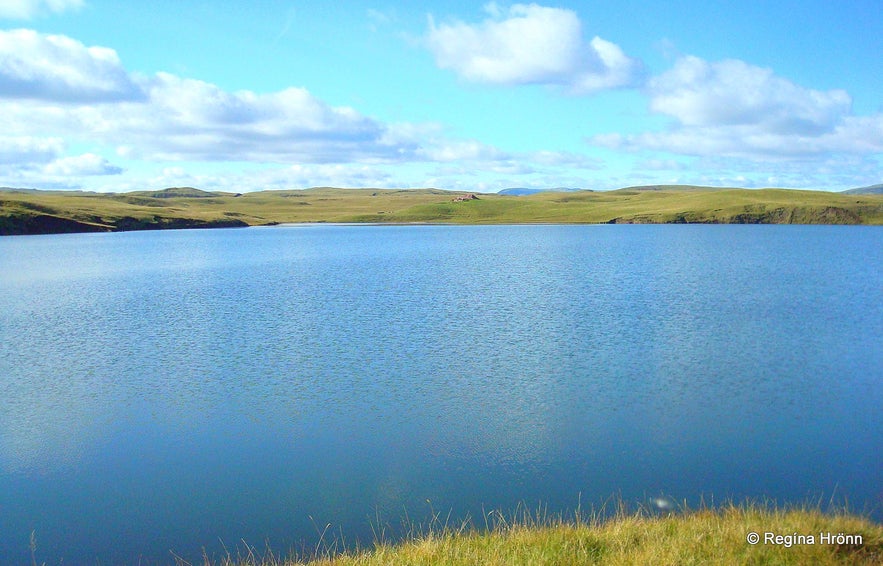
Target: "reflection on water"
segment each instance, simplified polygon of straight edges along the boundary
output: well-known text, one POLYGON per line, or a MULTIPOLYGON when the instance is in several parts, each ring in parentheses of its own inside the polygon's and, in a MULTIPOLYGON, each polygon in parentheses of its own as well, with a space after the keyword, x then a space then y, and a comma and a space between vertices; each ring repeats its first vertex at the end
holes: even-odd
POLYGON ((0 563, 28 561, 28 535, 36 529, 44 561, 168 559, 170 549, 192 558, 238 540, 270 541, 278 548, 311 543, 328 522, 352 540, 370 541, 372 519, 398 524, 403 511, 418 521, 432 508, 460 515, 542 501, 557 509, 620 494, 628 500, 665 493, 677 498, 766 496, 785 501, 836 493, 880 513, 883 373, 883 232, 851 227, 617 226, 386 227, 314 226, 255 229, 0 238, 0 563))

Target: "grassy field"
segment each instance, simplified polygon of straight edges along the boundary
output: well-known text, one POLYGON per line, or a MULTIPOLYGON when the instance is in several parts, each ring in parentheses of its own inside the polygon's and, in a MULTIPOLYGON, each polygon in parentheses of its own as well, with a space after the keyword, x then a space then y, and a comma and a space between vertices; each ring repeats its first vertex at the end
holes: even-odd
POLYGON ((242 194, 208 192, 187 188, 109 194, 68 191, 0 191, 0 234, 20 234, 200 227, 248 226, 311 222, 492 224, 499 223, 734 223, 883 224, 883 195, 850 195, 839 193, 777 189, 748 190, 678 186, 638 187, 602 192, 553 192, 522 196, 479 194, 477 199, 454 203, 454 197, 464 194, 432 189, 410 189, 406 190, 317 188, 302 190, 253 192, 242 194))
POLYGON ((288 566, 308 564, 313 566, 462 565, 668 565, 747 564, 788 565, 883 564, 883 526, 859 517, 840 512, 827 515, 816 508, 783 509, 754 504, 742 504, 711 510, 676 512, 661 515, 647 510, 629 513, 620 512, 611 519, 587 518, 579 514, 569 520, 551 519, 522 512, 511 518, 492 513, 480 530, 469 523, 456 527, 439 523, 415 532, 402 544, 379 542, 374 549, 338 554, 331 544, 310 560, 285 559, 247 547, 218 560, 206 558, 199 564, 231 566, 288 566), (749 532, 758 534, 760 542, 748 544, 749 532))

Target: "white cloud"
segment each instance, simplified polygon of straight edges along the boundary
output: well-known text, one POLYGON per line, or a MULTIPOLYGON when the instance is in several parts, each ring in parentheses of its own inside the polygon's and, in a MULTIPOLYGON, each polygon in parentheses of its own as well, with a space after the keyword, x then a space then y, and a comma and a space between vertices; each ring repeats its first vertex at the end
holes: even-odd
POLYGON ((734 60, 711 63, 693 56, 680 58, 671 70, 648 81, 646 89, 652 110, 672 117, 675 121, 668 130, 628 135, 614 133, 592 136, 589 143, 614 149, 663 151, 694 156, 719 155, 760 160, 794 159, 833 153, 871 153, 883 151, 883 114, 861 117, 851 115, 851 97, 843 90, 819 91, 803 87, 776 75, 770 70, 734 60))
POLYGON ((699 158, 692 162, 689 168, 672 173, 673 177, 646 169, 644 175, 639 169, 632 173, 635 182, 650 184, 685 184, 755 188, 774 187, 829 190, 837 190, 879 183, 880 165, 875 160, 860 156, 851 155, 817 158, 802 160, 769 162, 760 164, 756 160, 735 158, 724 158, 713 156, 699 158))
POLYGON ((63 35, 45 35, 32 30, 20 29, 8 31, 0 30, 0 98, 34 99, 64 102, 97 102, 136 99, 142 96, 139 88, 123 68, 115 51, 104 47, 88 47, 77 41, 63 35))
POLYGON ((824 140, 830 147, 834 151, 861 153, 883 153, 883 112, 869 116, 847 116, 824 140))
POLYGON ((146 104, 124 105, 104 122, 110 130, 108 137, 134 145, 142 156, 154 159, 238 160, 245 161, 288 161, 331 162, 358 159, 396 159, 398 150, 403 148, 389 142, 385 125, 362 115, 351 108, 329 106, 302 88, 291 88, 268 94, 260 94, 249 91, 230 93, 210 83, 161 73, 144 85, 149 98, 146 104))
POLYGON ((0 164, 16 164, 25 165, 37 163, 48 163, 62 153, 64 146, 63 140, 59 138, 39 138, 23 136, 16 136, 12 137, 0 136, 0 164))
POLYGON ((15 186, 27 186, 48 189, 76 189, 83 188, 83 177, 92 176, 118 175, 122 173, 123 169, 111 163, 105 158, 93 153, 88 153, 72 156, 64 156, 65 144, 60 138, 42 138, 0 137, 0 185, 15 186))
POLYGON ((376 167, 364 165, 328 164, 320 165, 296 165, 274 170, 267 170, 258 175, 258 180, 262 189, 302 188, 320 186, 353 187, 390 187, 391 176, 388 172, 376 167))
POLYGON ((68 177, 102 175, 117 175, 123 172, 122 168, 112 164, 105 158, 92 153, 86 153, 81 155, 64 157, 57 159, 45 166, 44 173, 51 176, 68 177))
POLYGON ((429 162, 448 164, 437 169, 436 174, 450 175, 455 174, 462 175, 471 172, 491 172, 512 175, 528 175, 542 172, 547 169, 559 170, 563 168, 574 169, 599 169, 602 165, 601 161, 578 153, 561 151, 507 152, 493 146, 474 140, 449 140, 442 138, 426 139, 424 145, 417 154, 429 162))
POLYGON ((121 191, 144 187, 194 186, 207 190, 215 190, 235 192, 244 192, 261 190, 300 189, 319 186, 350 187, 397 187, 397 181, 386 171, 381 168, 368 165, 352 164, 300 164, 282 167, 274 167, 224 174, 215 173, 205 174, 192 173, 183 167, 164 167, 159 174, 147 177, 126 187, 116 184, 114 190, 121 191))
POLYGON ((628 56, 616 45, 597 36, 587 43, 583 39, 581 22, 573 10, 521 4, 512 5, 505 14, 496 4, 491 3, 485 7, 490 17, 477 26, 459 22, 436 25, 431 16, 426 42, 440 68, 453 70, 463 79, 475 82, 506 85, 547 84, 563 86, 574 92, 587 93, 634 84, 641 68, 639 61, 628 56))
POLYGON ((394 128, 362 115, 352 108, 330 106, 300 87, 270 93, 228 92, 211 83, 160 72, 151 78, 127 74, 113 49, 86 46, 71 38, 25 30, 8 32, 0 31, 0 101, 4 102, 0 118, 0 132, 21 136, 63 136, 81 141, 121 147, 120 153, 130 157, 157 160, 300 162, 396 161, 414 158, 419 138, 407 135, 406 128, 394 128))
POLYGON ((674 171, 687 169, 684 164, 673 159, 646 159, 636 163, 633 168, 636 170, 667 171, 674 171))
POLYGON ((497 161, 509 159, 509 155, 492 146, 474 140, 454 141, 434 140, 421 149, 420 153, 427 161, 440 162, 483 161, 497 161))
POLYGON ((603 167, 603 161, 599 159, 586 156, 587 155, 572 152, 554 151, 543 150, 529 153, 526 158, 541 165, 595 170, 603 167))
POLYGON ((799 86, 783 78, 775 76, 772 70, 753 66, 738 60, 728 60, 712 63, 693 56, 681 57, 672 69, 650 80, 647 86, 652 110, 676 117, 682 124, 690 126, 757 125, 767 132, 781 134, 814 135, 830 131, 850 111, 852 100, 844 90, 818 91, 799 86))
POLYGON ((84 4, 83 0, 2 0, 0 3, 0 18, 19 19, 29 19, 45 13, 60 13, 70 9, 80 9, 84 4))

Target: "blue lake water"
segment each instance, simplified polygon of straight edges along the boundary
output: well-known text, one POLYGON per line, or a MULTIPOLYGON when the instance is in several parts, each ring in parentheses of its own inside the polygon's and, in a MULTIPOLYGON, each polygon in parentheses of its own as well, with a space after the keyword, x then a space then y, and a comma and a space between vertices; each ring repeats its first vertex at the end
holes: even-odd
POLYGON ((29 537, 35 532, 38 563, 168 563, 174 554, 193 560, 248 542, 258 547, 311 549, 322 533, 369 545, 378 527, 394 536, 404 518, 423 522, 433 513, 482 520, 486 511, 544 504, 552 512, 601 504, 612 496, 636 503, 661 495, 693 504, 749 497, 788 502, 834 499, 883 519, 883 228, 831 226, 316 226, 15 237, 0 239, 0 563, 30 563, 29 537))

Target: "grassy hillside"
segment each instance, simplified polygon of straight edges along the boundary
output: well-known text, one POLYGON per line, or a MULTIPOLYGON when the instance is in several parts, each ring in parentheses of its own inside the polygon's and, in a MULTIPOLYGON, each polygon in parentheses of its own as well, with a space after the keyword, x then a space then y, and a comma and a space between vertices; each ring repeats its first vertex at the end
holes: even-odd
POLYGON ((215 561, 207 558, 202 564, 275 566, 309 564, 314 566, 477 565, 684 565, 764 564, 785 565, 883 564, 883 526, 858 517, 845 514, 824 514, 816 509, 773 509, 749 504, 726 507, 717 511, 705 510, 659 516, 648 513, 620 514, 609 520, 577 518, 569 521, 540 519, 524 514, 512 520, 493 514, 489 515, 489 528, 477 529, 467 524, 458 528, 442 525, 412 534, 406 542, 400 544, 378 543, 374 549, 344 554, 335 553, 332 545, 313 560, 284 559, 248 548, 240 550, 238 557, 228 556, 215 561), (760 542, 750 545, 748 533, 757 533, 760 542), (834 540, 822 539, 829 533, 834 536, 834 540))
POLYGON ((453 198, 463 194, 433 189, 350 189, 318 188, 303 190, 253 192, 242 194, 201 191, 193 187, 111 194, 65 191, 0 191, 0 234, 25 234, 197 227, 242 226, 297 222, 450 223, 800 223, 833 224, 883 224, 883 195, 849 195, 841 193, 776 189, 752 190, 681 186, 632 187, 609 192, 545 192, 523 196, 480 194, 478 199, 454 203, 453 198))
POLYGON ((354 221, 496 223, 738 223, 883 224, 883 197, 874 194, 858 197, 825 192, 776 189, 753 190, 739 189, 707 189, 691 188, 634 188, 603 192, 545 193, 516 197, 481 195, 480 199, 457 203, 448 201, 418 205, 398 212, 356 217, 354 221))

